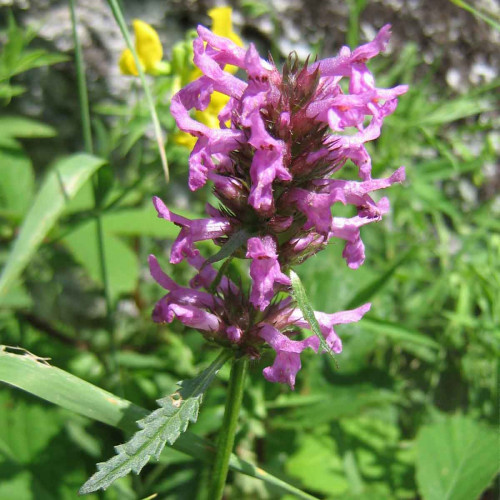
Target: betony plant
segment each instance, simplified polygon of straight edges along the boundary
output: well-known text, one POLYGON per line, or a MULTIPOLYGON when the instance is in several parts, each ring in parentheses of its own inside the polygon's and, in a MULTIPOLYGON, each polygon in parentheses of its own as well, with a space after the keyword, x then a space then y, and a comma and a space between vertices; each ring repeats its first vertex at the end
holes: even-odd
POLYGON ((203 393, 226 359, 233 359, 223 424, 220 432, 209 498, 222 498, 238 417, 248 359, 258 359, 269 347, 276 352, 273 364, 262 371, 269 382, 283 383, 294 389, 303 351, 308 348, 334 355, 342 352, 342 343, 333 326, 359 321, 371 306, 369 302, 355 309, 330 313, 314 312, 294 268, 326 247, 333 237, 344 241, 343 257, 350 268, 356 269, 365 261, 365 248, 360 235, 361 226, 378 221, 390 210, 387 197, 375 201, 370 194, 405 179, 403 166, 387 178, 372 179, 371 160, 364 144, 379 137, 384 118, 395 110, 399 96, 407 91, 405 84, 389 89, 378 88, 366 62, 384 50, 391 32, 388 24, 379 31, 374 40, 352 51, 344 46, 337 57, 302 64, 292 52, 280 72, 274 63, 261 58, 252 44, 248 49, 199 25, 193 45, 194 62, 202 74, 172 97, 170 108, 180 130, 196 140, 189 159, 189 188, 196 191, 210 181, 220 206, 207 205, 207 218, 192 220, 173 213, 158 196, 153 200, 158 216, 182 228, 169 253, 172 265, 185 260, 197 271, 187 287, 179 285, 164 272, 153 254, 148 258, 152 277, 168 292, 154 307, 153 320, 159 323, 180 322, 201 332, 208 341, 220 345, 223 350, 213 365, 192 381, 183 382, 177 394, 159 401, 161 407, 139 423, 141 429, 128 444, 117 447, 118 455, 99 467, 99 471, 81 488, 84 493, 107 487, 113 480, 133 470, 138 473, 152 455, 158 458, 166 442, 172 443, 197 416, 203 393), (234 258, 249 259, 250 291, 229 276, 229 261, 234 258), (215 128, 195 118, 208 108, 214 95, 226 101, 215 128), (217 254, 204 258, 194 244, 209 239, 222 248, 217 254), (349 205, 355 215, 345 217, 332 214, 338 204, 349 205), (341 172, 355 168, 360 181, 341 179, 341 172), (312 329, 313 334, 301 340, 300 328, 312 329), (212 265, 222 261, 219 270, 212 265))

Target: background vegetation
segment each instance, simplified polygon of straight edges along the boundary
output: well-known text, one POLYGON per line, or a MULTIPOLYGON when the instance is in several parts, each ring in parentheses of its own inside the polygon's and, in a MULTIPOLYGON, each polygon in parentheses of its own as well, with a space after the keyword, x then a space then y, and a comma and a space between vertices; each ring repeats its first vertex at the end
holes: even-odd
MULTIPOLYGON (((386 175, 405 164, 408 181, 389 190, 392 210, 383 222, 362 229, 368 259, 358 271, 348 269, 341 258, 341 245, 333 244, 298 269, 315 309, 333 312, 373 301, 372 311, 358 324, 338 329, 345 345, 337 369, 327 357, 304 353, 295 391, 266 382, 261 373, 268 359, 253 363, 246 389, 236 450, 240 456, 319 498, 462 500, 498 497, 498 362, 500 351, 500 242, 499 155, 498 81, 454 94, 435 83, 440 61, 424 64, 417 46, 409 42, 398 56, 381 56, 370 65, 380 87, 409 82, 410 92, 401 98, 397 112, 386 120, 382 135, 371 147, 375 177, 386 175)), ((169 95, 189 63, 189 35, 174 55, 172 76, 157 76, 148 81, 161 126, 166 132, 171 181, 166 184, 147 102, 140 83, 125 102, 90 102, 92 138, 82 132, 65 141, 77 145, 67 155, 43 161, 64 130, 19 113, 19 103, 28 98, 23 83, 56 64, 74 64, 67 57, 37 48, 35 34, 17 25, 13 16, 6 13, 0 56, 0 258, 4 269, 0 282, 0 341, 5 346, 0 358, 0 379, 16 386, 39 383, 44 371, 14 370, 7 361, 14 353, 24 360, 50 364, 152 411, 156 400, 174 391, 176 381, 196 376, 215 356, 199 334, 177 323, 160 327, 150 320, 151 309, 162 292, 149 276, 146 265, 148 253, 155 253, 165 265, 177 228, 157 219, 149 199, 158 194, 181 213, 202 214, 211 189, 193 193, 187 190, 187 149, 176 143, 174 123, 168 112, 169 95)), ((125 440, 123 432, 3 384, 0 393, 0 499, 71 499, 98 463, 113 455, 113 446, 125 440)), ((128 476, 93 498, 140 499, 156 493, 160 499, 203 498, 209 467, 189 456, 169 448, 138 477, 128 476)), ((228 372, 223 370, 207 394, 193 433, 212 439, 221 423, 228 372)), ((288 498, 279 489, 239 473, 232 475, 227 498, 288 498)), ((350 41, 359 38, 357 21, 363 2, 351 2, 350 41)), ((181 265, 167 268, 180 282, 189 278, 188 268, 181 265)), ((64 397, 55 381, 46 399, 56 403, 64 397)), ((247 15, 260 16, 262 4, 245 3, 247 15)), ((199 246, 207 256, 216 247, 199 246)), ((79 100, 76 84, 71 99, 79 100)))

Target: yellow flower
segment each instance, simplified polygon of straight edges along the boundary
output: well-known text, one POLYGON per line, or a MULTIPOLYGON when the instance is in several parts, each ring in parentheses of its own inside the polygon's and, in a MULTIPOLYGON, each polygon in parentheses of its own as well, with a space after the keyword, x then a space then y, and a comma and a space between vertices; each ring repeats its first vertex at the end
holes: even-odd
MULTIPOLYGON (((219 36, 227 38, 231 40, 236 44, 243 47, 243 43, 239 36, 233 32, 231 14, 232 16, 232 7, 217 7, 208 11, 208 14, 212 20, 212 24, 211 28, 213 33, 219 36)), ((219 127, 219 122, 218 115, 227 103, 230 97, 218 92, 214 92, 211 97, 211 101, 206 109, 202 111, 195 111, 195 117, 197 120, 211 128, 215 128, 219 127)), ((184 132, 179 132, 174 139, 177 144, 192 149, 196 142, 196 138, 184 132)), ((192 81, 202 76, 202 72, 197 68, 190 74, 190 80, 192 81)), ((234 74, 239 69, 234 66, 227 65, 224 70, 234 74)))
POLYGON ((227 38, 234 42, 236 44, 242 47, 243 43, 239 36, 233 32, 232 27, 232 7, 217 7, 208 11, 208 15, 212 20, 212 25, 211 29, 216 35, 227 38))
MULTIPOLYGON (((158 34, 153 27, 143 21, 137 19, 133 21, 133 25, 135 36, 135 47, 140 62, 143 68, 146 73, 155 74, 159 64, 163 56, 163 49, 158 34)), ((132 52, 127 48, 122 52, 119 63, 119 67, 123 74, 137 76, 138 72, 132 52)))

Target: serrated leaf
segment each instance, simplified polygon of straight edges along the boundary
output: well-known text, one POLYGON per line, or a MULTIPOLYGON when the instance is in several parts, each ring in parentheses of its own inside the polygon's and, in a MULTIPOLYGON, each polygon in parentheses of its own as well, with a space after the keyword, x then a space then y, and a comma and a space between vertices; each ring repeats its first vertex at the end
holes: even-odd
POLYGON ((315 335, 319 338, 321 347, 335 359, 335 357, 332 350, 326 341, 321 331, 320 326, 315 316, 314 311, 310 303, 302 283, 297 274, 291 269, 290 276, 292 287, 293 295, 304 317, 311 327, 311 328, 315 335))
POLYGON ((98 470, 81 488, 79 493, 84 494, 107 488, 117 479, 126 475, 132 471, 138 474, 151 458, 158 460, 163 449, 167 443, 172 444, 176 441, 180 434, 185 431, 190 422, 196 422, 204 393, 230 355, 227 351, 223 351, 213 363, 199 375, 193 379, 180 382, 180 389, 175 393, 157 401, 160 407, 144 418, 137 422, 141 430, 135 433, 131 440, 115 448, 118 455, 103 463, 97 465, 98 470))
POLYGON ((467 417, 456 415, 438 423, 423 427, 418 434, 417 443, 416 477, 419 490, 425 500, 466 500, 479 498, 481 494, 488 486, 500 469, 500 463, 498 455, 498 434, 493 430, 467 417))
POLYGON ((19 234, 11 250, 6 264, 0 277, 0 297, 7 289, 20 274, 44 238, 53 226, 65 207, 68 200, 72 198, 89 177, 106 162, 102 159, 86 154, 76 154, 65 158, 56 163, 49 173, 35 197, 34 202, 27 214, 20 229, 19 234))

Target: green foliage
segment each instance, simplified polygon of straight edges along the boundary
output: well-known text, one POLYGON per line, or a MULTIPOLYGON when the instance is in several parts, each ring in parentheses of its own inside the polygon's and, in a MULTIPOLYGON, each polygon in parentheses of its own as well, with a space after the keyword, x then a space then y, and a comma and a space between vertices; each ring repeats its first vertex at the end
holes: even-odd
MULTIPOLYGON (((230 465, 235 473, 226 489, 228 498, 337 498, 357 500, 432 498, 464 499, 494 496, 499 488, 494 429, 498 421, 498 359, 500 355, 500 229, 498 218, 498 119, 494 114, 499 80, 456 93, 442 88, 439 60, 425 65, 418 47, 408 42, 397 56, 378 57, 369 63, 381 88, 408 82, 411 90, 399 99, 398 111, 386 119, 381 137, 370 145, 374 178, 385 175, 405 164, 408 181, 390 189, 391 211, 382 222, 361 229, 368 260, 359 270, 348 269, 341 256, 343 244, 334 242, 299 268, 301 287, 294 286, 297 301, 317 331, 312 310, 334 312, 372 302, 372 309, 360 323, 335 327, 344 345, 335 370, 327 356, 304 352, 295 392, 264 381, 261 370, 272 362, 267 355, 251 364, 236 444, 240 458, 233 455, 230 465)), ((172 183, 165 184, 157 142, 151 133, 151 107, 135 78, 122 102, 89 94, 95 156, 73 155, 80 138, 60 128, 56 108, 42 114, 47 123, 19 114, 31 96, 24 94, 27 78, 39 78, 39 68, 68 58, 35 48, 34 32, 18 27, 11 16, 0 56, 0 99, 6 110, 0 118, 0 257, 2 265, 0 316, 1 343, 20 346, 51 360, 45 363, 32 355, 0 352, 0 381, 58 405, 54 407, 4 388, 0 400, 0 498, 73 498, 95 463, 136 431, 138 419, 162 426, 169 412, 163 407, 147 417, 151 402, 175 391, 175 381, 195 377, 214 357, 201 336, 177 323, 156 326, 150 319, 151 308, 164 292, 150 279, 146 263, 149 252, 165 262, 179 227, 158 218, 149 200, 159 194, 176 212, 198 219, 206 202, 215 203, 209 188, 190 193, 186 187, 188 149, 176 143, 176 129, 168 108, 170 96, 192 73, 191 29, 173 48, 169 73, 148 80, 158 121, 169 138, 166 148, 172 183), (104 280, 96 219, 100 220, 104 246, 104 263, 112 305, 112 321, 104 314, 104 280), (52 150, 55 162, 44 160, 52 150)), ((206 489, 213 450, 210 440, 221 424, 228 372, 223 367, 204 397, 198 422, 143 470, 140 478, 123 477, 98 496, 105 499, 196 498, 206 489)), ((351 0, 347 39, 351 46, 362 36, 363 0, 351 0)), ((265 1, 243 1, 245 16, 266 16, 277 25, 277 13, 265 1)), ((247 263, 234 257, 220 272, 245 275, 247 263)), ((185 283, 193 276, 183 264, 167 268, 177 282, 185 283)), ((204 257, 218 255, 215 244, 198 244, 204 257)), ((158 449, 146 441, 140 466, 158 449)), ((279 61, 278 33, 270 43, 273 56, 279 61)), ((189 413, 178 424, 184 426, 195 413, 189 413)), ((189 399, 196 414, 199 399, 189 399)))
POLYGON ((151 457, 158 461, 166 444, 172 445, 187 428, 190 422, 196 422, 204 393, 212 382, 217 373, 228 358, 228 354, 223 351, 210 366, 193 379, 179 382, 180 389, 175 393, 157 401, 159 408, 137 422, 141 430, 135 433, 131 440, 126 443, 115 447, 117 455, 106 462, 98 464, 98 470, 80 489, 79 493, 84 494, 107 488, 117 479, 126 475, 132 471, 138 475, 151 457))
MULTIPOLYGON (((38 358, 27 351, 21 354, 8 352, 6 346, 0 346, 0 381, 39 397, 73 412, 127 431, 136 430, 136 420, 151 417, 148 411, 66 372, 48 365, 44 359, 38 358)), ((298 498, 313 500, 312 496, 302 492, 296 488, 248 462, 232 455, 229 464, 231 469, 261 480, 285 492, 290 492, 298 498)), ((173 447, 184 453, 210 463, 213 459, 214 446, 198 436, 187 431, 173 443, 173 447)), ((210 371, 215 369, 227 360, 226 354, 222 354, 205 372, 206 377, 198 376, 195 380, 184 382, 184 390, 193 394, 204 390, 211 380, 210 371)), ((184 463, 185 460, 169 453, 163 463, 184 463)), ((77 441, 82 434, 82 429, 78 429, 77 441)), ((162 458, 170 449, 163 450, 162 458)), ((88 450, 89 442, 84 447, 88 450)))
POLYGON ((50 53, 42 49, 28 49, 27 46, 35 36, 35 32, 30 30, 26 31, 16 24, 13 14, 9 11, 8 16, 8 28, 4 35, 7 39, 0 52, 0 98, 8 102, 14 97, 24 93, 26 89, 20 85, 11 85, 10 80, 17 75, 32 69, 53 64, 67 60, 68 58, 62 54, 50 53))
POLYGON ((465 500, 479 497, 500 471, 500 463, 498 459, 498 432, 464 416, 456 415, 441 420, 433 424, 422 427, 418 435, 416 443, 417 448, 416 475, 419 490, 425 500, 465 500))
POLYGON ((293 296, 304 317, 311 327, 312 330, 319 339, 321 348, 333 357, 334 355, 332 350, 326 341, 321 331, 320 326, 315 316, 314 311, 310 303, 303 285, 297 274, 292 269, 290 272, 290 277, 292 285, 293 296))
POLYGON ((78 190, 98 168, 104 164, 103 160, 89 155, 81 154, 75 154, 56 163, 51 169, 35 198, 31 207, 25 219, 0 277, 0 296, 4 294, 12 282, 17 278, 44 238, 52 228, 57 219, 64 209, 67 202, 72 199, 78 190))

